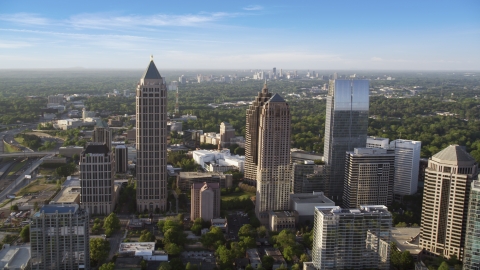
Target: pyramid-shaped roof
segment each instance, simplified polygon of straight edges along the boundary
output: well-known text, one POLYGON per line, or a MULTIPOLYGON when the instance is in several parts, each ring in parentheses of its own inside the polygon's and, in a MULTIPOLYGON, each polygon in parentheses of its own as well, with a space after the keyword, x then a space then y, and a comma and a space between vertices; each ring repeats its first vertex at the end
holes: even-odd
POLYGON ((285 101, 281 96, 276 93, 269 99, 268 103, 269 102, 285 102, 285 101))
POLYGON ((455 163, 462 162, 475 162, 475 159, 468 153, 466 151, 464 147, 457 145, 450 145, 441 151, 431 157, 433 158, 444 161, 455 162, 455 163))
POLYGON ((152 59, 149 64, 149 65, 146 70, 143 76, 143 79, 161 79, 161 76, 154 63, 153 59, 152 59))

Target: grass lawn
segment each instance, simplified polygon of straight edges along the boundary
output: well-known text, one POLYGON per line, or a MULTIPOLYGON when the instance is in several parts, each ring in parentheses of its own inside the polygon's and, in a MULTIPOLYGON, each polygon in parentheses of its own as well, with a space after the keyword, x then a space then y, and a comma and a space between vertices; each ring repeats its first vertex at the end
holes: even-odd
POLYGON ((8 153, 20 152, 20 150, 16 147, 9 145, 11 144, 4 143, 4 150, 7 154, 8 153))
POLYGON ((24 138, 20 137, 15 137, 14 140, 18 142, 20 144, 22 144, 24 142, 24 138))
POLYGON ((235 198, 242 199, 248 199, 255 195, 255 193, 245 192, 246 191, 241 191, 239 192, 235 192, 227 195, 223 195, 221 196, 221 200, 226 201, 231 200, 235 198))
POLYGON ((16 196, 22 196, 28 193, 33 193, 45 190, 49 190, 54 189, 56 188, 56 184, 46 184, 44 180, 37 180, 35 181, 34 181, 25 187, 20 190, 20 191, 16 193, 16 196))
POLYGON ((15 164, 11 171, 8 174, 8 176, 14 175, 15 173, 23 167, 26 161, 27 160, 24 160, 20 162, 15 164))

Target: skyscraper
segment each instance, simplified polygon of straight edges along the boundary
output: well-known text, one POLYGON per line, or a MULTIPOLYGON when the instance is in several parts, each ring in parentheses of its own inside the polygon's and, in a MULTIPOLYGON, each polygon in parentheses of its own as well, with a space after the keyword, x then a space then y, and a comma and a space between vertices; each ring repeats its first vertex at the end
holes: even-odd
POLYGON ((390 142, 390 148, 395 150, 395 171, 394 190, 394 194, 403 195, 411 195, 417 192, 419 170, 420 162, 421 142, 409 140, 398 139, 390 142))
POLYGON ((256 213, 261 221, 268 216, 268 211, 287 210, 289 206, 290 182, 290 127, 291 117, 288 103, 276 93, 265 103, 260 112, 258 126, 258 159, 257 174, 256 209, 256 213))
POLYGON ((455 255, 462 260, 465 241, 465 232, 468 214, 467 207, 469 201, 470 189, 472 180, 476 180, 478 176, 478 166, 473 157, 467 153, 463 147, 456 145, 451 145, 431 157, 428 161, 428 166, 425 171, 425 178, 422 210, 420 239, 419 246, 429 252, 440 256, 449 257, 455 255))
POLYGON ((328 182, 326 187, 325 194, 337 203, 342 199, 345 167, 345 157, 347 151, 352 151, 356 148, 361 148, 366 146, 368 122, 369 98, 369 80, 331 80, 327 97, 325 132, 324 157, 325 163, 330 170, 328 182))
POLYGON ((81 197, 81 207, 87 209, 94 215, 99 215, 97 214, 108 215, 114 210, 114 160, 112 151, 103 143, 90 143, 81 154, 80 159, 80 175, 81 197))
POLYGON ((480 217, 478 214, 480 210, 480 181, 472 181, 469 200, 468 209, 467 219, 466 234, 466 238, 464 250, 463 265, 463 270, 469 270, 480 269, 480 217))
POLYGON ((136 171, 137 183, 137 208, 139 212, 166 211, 167 183, 166 158, 167 124, 167 91, 165 82, 158 71, 153 61, 153 56, 143 76, 137 86, 136 95, 136 135, 137 157, 136 171))
POLYGON ((296 194, 299 193, 304 193, 321 192, 324 190, 325 182, 328 176, 324 165, 317 165, 311 160, 307 160, 303 162, 297 162, 292 164, 292 169, 291 184, 292 192, 296 194))
POLYGON ((195 220, 195 219, 200 217, 205 221, 210 221, 211 219, 220 217, 220 199, 221 195, 219 183, 210 183, 204 182, 202 183, 193 183, 191 186, 191 220, 195 220))
POLYGON ((389 269, 390 265, 390 245, 392 218, 386 206, 375 206, 361 206, 360 209, 343 209, 338 206, 316 206, 314 212, 313 242, 312 255, 313 266, 317 269, 322 270, 345 269, 389 269))
POLYGON ((254 102, 249 107, 246 112, 246 123, 245 146, 245 168, 244 179, 251 184, 256 184, 258 159, 259 141, 258 133, 259 135, 259 128, 260 116, 261 110, 265 103, 270 99, 272 95, 268 92, 268 88, 266 82, 261 92, 259 92, 254 102))
POLYGON ((115 172, 118 173, 126 173, 128 169, 128 148, 124 145, 126 144, 120 144, 115 147, 115 172))
POLYGON ((395 157, 393 151, 387 152, 387 149, 373 148, 356 148, 351 152, 347 152, 346 156, 345 173, 343 200, 343 204, 345 208, 357 208, 361 205, 390 205, 393 200, 393 186, 395 167, 394 169, 395 157))
POLYGON ((77 204, 65 206, 61 205, 45 205, 38 212, 33 215, 30 227, 31 258, 30 263, 31 269, 39 270, 48 269, 63 269, 67 270, 86 269, 90 269, 89 243, 89 214, 87 210, 80 208, 77 204))

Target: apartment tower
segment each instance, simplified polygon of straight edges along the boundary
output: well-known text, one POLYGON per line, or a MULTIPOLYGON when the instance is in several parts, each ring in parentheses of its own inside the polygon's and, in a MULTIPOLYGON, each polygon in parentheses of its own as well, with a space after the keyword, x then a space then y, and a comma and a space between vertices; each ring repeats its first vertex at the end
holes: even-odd
POLYGON ((289 196, 291 188, 290 178, 291 174, 290 165, 290 127, 291 117, 288 103, 279 95, 275 94, 265 103, 260 112, 258 126, 258 153, 257 180, 256 201, 255 206, 257 215, 261 221, 268 217, 268 211, 274 211, 287 210, 289 206, 289 196))
POLYGON ((390 148, 395 150, 395 167, 394 194, 402 196, 405 195, 414 195, 417 191, 420 162, 421 142, 419 141, 398 139, 390 142, 390 148))
POLYGON ((480 211, 480 181, 472 181, 469 200, 467 218, 466 234, 466 238, 464 250, 463 265, 463 270, 469 270, 480 269, 480 217, 478 214, 480 211))
POLYGON ((451 145, 431 157, 428 161, 428 166, 425 171, 425 176, 421 223, 420 241, 419 246, 430 253, 448 258, 452 255, 456 255, 459 260, 463 258, 468 211, 467 207, 469 202, 470 189, 472 181, 477 179, 478 173, 478 166, 474 158, 466 152, 465 148, 457 145, 451 145))
POLYGON ((38 212, 33 215, 30 225, 30 236, 31 252, 30 269, 34 270, 61 269, 67 270, 90 269, 89 244, 89 215, 88 210, 80 208, 77 204, 72 205, 44 205, 38 212))
POLYGON ((219 183, 210 183, 205 182, 201 183, 193 183, 191 187, 191 219, 192 221, 200 217, 205 221, 210 221, 211 219, 220 217, 220 199, 221 195, 219 183))
POLYGON ((390 245, 391 237, 392 217, 385 206, 373 205, 375 206, 362 206, 357 209, 343 209, 338 206, 316 206, 314 212, 312 260, 314 268, 320 270, 349 269, 390 269, 390 245))
POLYGON ((272 96, 268 91, 266 82, 263 88, 254 101, 249 107, 246 112, 246 122, 245 145, 245 166, 244 179, 251 184, 256 184, 258 160, 259 140, 258 133, 259 135, 259 126, 261 109, 265 104, 272 96))
POLYGON ((346 153, 345 175, 343 199, 343 204, 345 208, 357 208, 361 205, 390 205, 393 200, 393 187, 395 167, 394 168, 395 156, 393 152, 386 149, 376 148, 355 148, 354 151, 346 153))
POLYGON ((112 151, 104 144, 98 143, 90 143, 81 154, 79 163, 80 167, 81 204, 82 207, 88 209, 91 214, 96 215, 109 215, 114 209, 114 160, 112 151))
POLYGON ((345 157, 347 151, 352 151, 356 148, 362 148, 366 146, 369 106, 369 80, 336 80, 330 81, 327 99, 325 131, 324 160, 330 171, 328 181, 325 192, 326 196, 339 203, 342 198, 345 169, 345 157))
POLYGON ((137 86, 136 95, 136 135, 137 157, 136 169, 137 187, 137 208, 139 212, 157 212, 166 210, 167 187, 166 154, 167 130, 167 91, 165 82, 158 71, 155 65, 152 57, 148 66, 145 72, 137 86))

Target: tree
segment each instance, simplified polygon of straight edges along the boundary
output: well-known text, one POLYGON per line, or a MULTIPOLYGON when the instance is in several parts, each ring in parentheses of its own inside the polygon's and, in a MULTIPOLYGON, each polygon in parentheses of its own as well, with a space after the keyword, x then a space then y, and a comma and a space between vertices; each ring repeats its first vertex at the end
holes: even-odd
POLYGON ((246 270, 254 270, 252 266, 249 264, 248 264, 245 269, 246 270))
POLYGON ((258 264, 257 269, 258 270, 266 270, 263 266, 262 264, 258 264))
POLYGON ((76 163, 78 163, 79 159, 80 158, 78 154, 77 153, 73 155, 72 158, 75 162, 76 163))
POLYGON ((255 229, 249 224, 245 224, 239 229, 238 234, 239 238, 246 237, 255 237, 255 229))
POLYGON ((262 225, 263 226, 261 226, 257 228, 257 232, 259 237, 265 237, 267 232, 267 231, 266 227, 262 225))
POLYGON ((443 261, 438 269, 439 270, 450 270, 450 268, 447 262, 444 261, 444 263, 443 261))
POLYGON ((216 254, 216 255, 218 259, 217 261, 220 265, 222 270, 232 266, 233 262, 235 258, 235 254, 230 250, 225 247, 226 246, 221 245, 217 247, 216 254))
POLYGON ((262 266, 266 269, 272 269, 274 262, 274 258, 270 256, 264 256, 261 258, 262 266))
POLYGON ((212 227, 210 231, 207 233, 201 236, 200 241, 205 247, 214 248, 218 247, 218 245, 222 245, 225 241, 225 239, 223 233, 220 228, 216 227, 212 227))
POLYGON ((105 218, 103 227, 105 230, 105 234, 109 237, 116 231, 119 229, 120 229, 120 221, 118 218, 115 213, 111 213, 108 217, 105 218))
POLYGON ((181 253, 182 251, 182 247, 174 243, 167 243, 164 248, 166 248, 165 249, 169 255, 177 255, 181 253))
POLYGON ((285 260, 289 261, 290 262, 292 261, 294 256, 295 256, 295 254, 294 250, 292 246, 286 246, 288 247, 284 247, 283 250, 282 255, 284 256, 285 260))
POLYGON ((95 265, 99 263, 104 261, 108 257, 110 250, 110 245, 108 241, 101 238, 92 238, 94 239, 90 239, 89 246, 90 244, 90 258, 94 263, 95 265))
POLYGON ((249 236, 242 238, 242 241, 244 245, 247 249, 250 248, 254 248, 256 247, 256 243, 255 239, 249 236))
POLYGON ((172 270, 172 269, 171 265, 167 262, 162 262, 159 267, 158 270, 172 270))
POLYGON ((20 233, 20 237, 21 237, 23 242, 29 242, 30 238, 30 225, 27 225, 23 227, 20 233))
POLYGON ((280 267, 276 269, 279 270, 288 270, 287 266, 286 266, 282 263, 280 267))
POLYGON ((11 206, 10 209, 12 211, 18 211, 19 209, 17 204, 15 204, 11 206))
POLYGON ((156 240, 155 235, 154 235, 148 230, 143 230, 142 233, 139 238, 139 242, 155 242, 156 240))
POLYGON ((112 262, 107 263, 103 264, 102 264, 99 269, 100 270, 114 270, 115 266, 116 265, 112 262))
POLYGON ((184 269, 185 267, 182 260, 179 258, 174 258, 170 260, 170 263, 171 269, 177 270, 175 269, 184 269))

